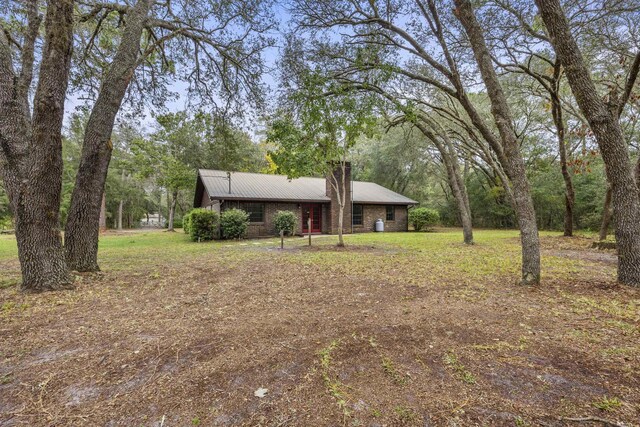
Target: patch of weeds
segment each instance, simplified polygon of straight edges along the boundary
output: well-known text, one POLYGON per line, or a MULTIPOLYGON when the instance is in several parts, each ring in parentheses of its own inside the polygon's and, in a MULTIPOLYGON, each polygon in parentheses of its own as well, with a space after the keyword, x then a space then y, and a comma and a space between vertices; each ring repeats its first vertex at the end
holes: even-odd
POLYGON ((345 386, 336 378, 332 377, 330 373, 332 358, 332 354, 340 345, 340 340, 335 340, 330 343, 330 345, 319 352, 322 379, 329 393, 336 401, 343 414, 344 417, 350 417, 351 412, 347 405, 347 398, 344 390, 345 386))
POLYGON ((382 416, 382 412, 381 411, 377 409, 373 409, 372 412, 372 416, 376 418, 378 418, 382 416))
POLYGON ((0 385, 5 385, 10 383, 13 381, 13 377, 11 373, 6 374, 0 375, 0 385))
POLYGON ((589 343, 597 344, 603 341, 599 336, 597 336, 595 331, 590 331, 574 329, 568 333, 574 338, 580 341, 585 341, 589 343))
POLYGON ((0 281, 0 289, 6 289, 15 286, 17 286, 18 282, 18 280, 16 279, 3 279, 1 280, 0 281))
POLYGON ((591 404, 596 408, 608 412, 613 411, 618 408, 622 406, 622 402, 618 398, 614 397, 613 398, 603 397, 602 399, 594 402, 591 404))
POLYGON ((627 358, 629 358, 637 354, 640 354, 640 346, 630 346, 628 347, 612 347, 605 350, 601 352, 603 356, 621 356, 627 358))
POLYGON ((199 417, 194 417, 191 422, 192 425, 195 426, 199 426, 201 423, 201 419, 200 421, 199 417))
POLYGON ((618 320, 612 320, 610 319, 605 321, 606 324, 613 327, 620 329, 624 335, 629 334, 635 334, 640 332, 640 328, 626 322, 618 320))
POLYGON ((7 313, 11 311, 16 307, 16 303, 12 301, 8 301, 0 305, 0 312, 5 313, 7 313))
POLYGON ((640 312, 640 307, 637 301, 633 300, 625 304, 613 299, 604 301, 599 301, 595 299, 583 296, 576 298, 566 293, 562 295, 571 300, 573 304, 590 309, 596 309, 604 312, 610 315, 621 318, 635 320, 640 312))
POLYGON ((417 415, 415 411, 411 408, 400 405, 393 408, 398 420, 402 424, 410 423, 417 419, 417 415))
POLYGON ((468 384, 476 384, 476 379, 474 375, 469 371, 466 368, 459 360, 456 354, 451 350, 445 354, 444 359, 445 364, 451 368, 459 379, 468 384))
POLYGON ((407 376, 400 373, 396 367, 391 359, 387 357, 382 357, 382 366, 384 371, 396 384, 401 385, 405 385, 408 381, 407 376))
POLYGON ((12 301, 8 301, 0 305, 0 315, 8 315, 12 312, 18 310, 24 311, 25 310, 29 307, 29 304, 25 303, 17 304, 16 302, 12 301))
POLYGON ((515 426, 518 427, 528 427, 529 425, 529 423, 524 420, 521 416, 516 416, 515 419, 515 426))
POLYGON ((455 299, 462 300, 472 302, 478 302, 484 300, 488 297, 488 293, 485 286, 481 285, 475 285, 452 291, 451 294, 455 299))

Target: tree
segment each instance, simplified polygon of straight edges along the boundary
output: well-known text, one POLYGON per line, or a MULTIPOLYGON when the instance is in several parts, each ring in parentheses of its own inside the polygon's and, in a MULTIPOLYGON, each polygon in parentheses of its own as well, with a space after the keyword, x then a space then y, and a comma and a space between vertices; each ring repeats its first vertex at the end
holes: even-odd
POLYGON ((464 27, 475 57, 491 103, 491 110, 502 141, 502 145, 506 164, 504 164, 516 193, 515 201, 521 233, 523 256, 522 272, 523 284, 537 284, 540 280, 540 246, 535 211, 526 174, 525 165, 521 155, 519 141, 513 126, 514 121, 505 95, 492 62, 491 55, 487 47, 483 32, 475 16, 471 3, 467 0, 455 0, 456 8, 455 14, 464 27))
MULTIPOLYGON (((50 1, 47 6, 44 21, 44 43, 39 51, 39 40, 42 18, 39 13, 39 2, 32 0, 24 3, 26 25, 19 27, 15 35, 5 27, 6 21, 0 22, 3 28, 0 32, 0 171, 15 220, 18 251, 22 274, 21 290, 31 292, 71 288, 72 280, 64 255, 59 227, 59 218, 62 165, 62 140, 61 135, 65 99, 72 51, 73 11, 74 5, 72 0, 50 1), (32 104, 30 94, 37 57, 40 61, 32 104)), ((21 13, 22 5, 13 6, 9 13, 21 13)))
MULTIPOLYGON (((125 26, 110 65, 99 82, 99 91, 86 127, 82 154, 65 232, 65 244, 69 266, 79 271, 99 271, 97 259, 99 206, 112 153, 111 134, 116 116, 138 69, 149 69, 151 76, 165 76, 176 72, 180 64, 184 65, 185 80, 192 82, 194 95, 199 92, 201 97, 214 102, 216 97, 240 103, 243 93, 259 104, 261 95, 258 80, 262 70, 262 59, 258 53, 273 42, 263 34, 273 25, 263 2, 228 2, 212 0, 186 3, 177 8, 169 2, 162 4, 149 0, 137 0, 133 6, 119 3, 86 3, 81 20, 85 22, 95 21, 94 33, 87 42, 85 57, 91 57, 92 49, 96 48, 95 37, 109 16, 117 14, 125 18, 125 26)), ((153 87, 162 86, 162 78, 147 82, 153 87)))
POLYGON ((618 272, 618 282, 640 287, 640 197, 628 151, 619 122, 619 116, 633 85, 620 98, 614 93, 610 93, 608 102, 604 101, 599 95, 582 56, 580 49, 571 32, 559 0, 535 0, 557 56, 565 68, 569 84, 581 110, 588 121, 598 143, 606 168, 607 179, 611 186, 612 192, 613 214, 616 221, 616 237, 619 255, 618 272))
POLYGON ((271 124, 267 140, 278 148, 268 154, 277 166, 277 172, 284 173, 290 178, 296 178, 302 176, 324 176, 328 179, 336 197, 338 208, 338 246, 344 246, 343 229, 347 185, 346 172, 349 156, 358 136, 372 130, 375 124, 370 113, 371 109, 370 101, 365 97, 354 96, 335 87, 319 72, 309 70, 301 73, 298 89, 289 96, 289 112, 284 112, 271 124), (297 116, 293 115, 292 111, 298 111, 297 116))
POLYGON ((372 72, 391 75, 394 79, 388 80, 387 87, 397 87, 401 97, 406 81, 414 82, 418 86, 427 87, 453 99, 460 105, 480 137, 485 140, 508 176, 505 185, 512 193, 522 239, 522 283, 538 283, 540 275, 540 261, 539 242, 535 215, 517 138, 494 117, 493 124, 481 115, 473 101, 469 88, 475 84, 465 74, 468 64, 464 62, 467 56, 459 50, 461 35, 453 20, 448 20, 444 26, 441 19, 441 11, 434 0, 423 1, 415 0, 410 7, 404 2, 361 1, 357 0, 327 1, 296 0, 294 10, 299 28, 308 30, 314 37, 315 43, 322 39, 315 34, 335 28, 349 28, 342 33, 345 47, 355 44, 372 48, 366 55, 351 55, 330 42, 318 43, 320 47, 312 52, 315 56, 329 50, 328 57, 333 58, 342 66, 334 73, 368 86, 372 72), (498 127, 498 136, 493 127, 498 127))

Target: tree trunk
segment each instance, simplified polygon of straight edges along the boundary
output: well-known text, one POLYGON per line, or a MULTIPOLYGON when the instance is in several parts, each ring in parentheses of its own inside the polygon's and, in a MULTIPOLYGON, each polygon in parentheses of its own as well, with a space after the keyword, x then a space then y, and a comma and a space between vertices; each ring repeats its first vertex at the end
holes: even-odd
POLYGON ((113 147, 110 140, 116 116, 133 75, 138 58, 143 29, 152 0, 138 0, 126 18, 126 26, 119 47, 106 75, 86 127, 81 158, 66 225, 65 242, 68 264, 74 269, 80 271, 99 271, 97 259, 99 226, 100 196, 104 191, 106 177, 113 147))
POLYGON ((605 166, 608 181, 612 188, 613 217, 616 223, 616 238, 618 250, 618 282, 640 287, 640 196, 635 181, 627 145, 623 136, 618 117, 619 102, 612 93, 608 104, 600 97, 592 80, 576 41, 571 33, 568 22, 561 7, 559 0, 536 0, 540 14, 546 27, 558 58, 564 66, 570 87, 580 109, 587 120, 599 146, 605 166))
POLYGON ((638 187, 638 191, 640 194, 640 153, 638 153, 638 160, 636 163, 636 186, 638 187))
MULTIPOLYGON (((570 237, 573 236, 573 212, 575 201, 575 193, 571 177, 567 165, 567 155, 565 133, 565 127, 563 118, 561 102, 556 93, 551 95, 552 111, 553 118, 557 133, 561 170, 565 186, 565 205, 564 228, 564 236, 570 237)), ((556 78, 556 85, 558 85, 559 75, 559 64, 556 64, 556 71, 554 71, 554 78, 556 78)), ((554 90, 558 88, 556 86, 554 90)))
POLYGON ((522 245, 522 283, 527 285, 540 283, 540 248, 536 217, 523 159, 521 153, 518 139, 512 126, 513 120, 507 101, 495 71, 489 51, 487 47, 481 27, 476 19, 471 5, 468 0, 455 0, 456 8, 456 15, 465 29, 491 102, 491 110, 501 137, 504 154, 504 167, 512 186, 522 245))
MULTIPOLYGON (((344 158, 340 163, 341 170, 340 177, 341 180, 340 183, 336 182, 338 188, 336 190, 336 194, 339 199, 338 200, 339 209, 338 216, 338 247, 345 247, 343 235, 344 215, 344 209, 346 202, 346 176, 345 178, 346 170, 346 166, 344 158)), ((333 172, 331 176, 335 176, 333 172)))
POLYGON ((169 208, 168 229, 167 231, 172 232, 174 232, 174 222, 176 206, 178 194, 177 190, 172 193, 171 202, 169 208))
POLYGON ((123 218, 123 214, 124 200, 120 200, 119 205, 118 211, 117 226, 118 231, 122 231, 123 230, 123 226, 122 222, 123 218))
POLYGON ((38 83, 35 91, 32 119, 29 110, 28 89, 31 84, 31 70, 33 66, 33 49, 40 22, 36 2, 27 2, 27 7, 32 7, 29 16, 29 31, 22 48, 22 69, 19 77, 14 74, 10 51, 5 34, 0 35, 0 170, 15 218, 16 236, 22 275, 21 291, 32 292, 73 288, 73 279, 66 265, 59 227, 59 214, 62 178, 62 142, 61 133, 72 46, 73 16, 73 1, 61 0, 48 3, 45 22, 45 40, 41 58, 38 83))
POLYGON ((602 221, 599 233, 599 240, 602 241, 606 240, 608 233, 612 216, 611 202, 612 198, 612 189, 609 184, 607 187, 604 204, 602 216, 602 221))
POLYGON ((438 140, 438 136, 428 128, 425 124, 417 123, 416 125, 420 130, 436 147, 440 153, 447 173, 448 183, 457 204, 460 217, 461 224, 463 228, 463 240, 465 244, 473 244, 473 236, 471 216, 468 199, 460 173, 458 164, 450 142, 443 129, 440 129, 439 135, 443 138, 447 147, 438 140))
POLYGON ((105 232, 107 231, 106 210, 106 194, 104 193, 102 194, 99 221, 99 231, 101 232, 105 232))
POLYGON ((339 203, 338 224, 338 246, 340 247, 345 247, 343 235, 344 213, 344 203, 339 203))

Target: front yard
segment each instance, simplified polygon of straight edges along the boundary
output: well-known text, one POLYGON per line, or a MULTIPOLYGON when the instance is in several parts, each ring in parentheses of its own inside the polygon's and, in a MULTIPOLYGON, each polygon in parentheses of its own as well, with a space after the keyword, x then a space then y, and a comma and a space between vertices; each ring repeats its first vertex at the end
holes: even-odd
POLYGON ((334 236, 314 239, 310 249, 301 238, 287 240, 285 250, 279 250, 278 239, 192 244, 183 233, 147 232, 106 235, 101 242, 102 273, 78 277, 76 291, 30 295, 18 294, 19 267, 13 238, 0 235, 0 425, 60 426, 65 425, 153 426, 230 425, 290 426, 379 425, 461 426, 480 425, 578 425, 569 418, 598 417, 626 425, 640 424, 640 291, 615 284, 615 256, 591 249, 588 238, 566 239, 555 233, 543 233, 543 285, 533 289, 515 285, 519 274, 519 243, 516 231, 476 231, 476 246, 465 247, 459 230, 444 230, 434 233, 392 233, 346 236, 347 249, 337 249, 334 236))

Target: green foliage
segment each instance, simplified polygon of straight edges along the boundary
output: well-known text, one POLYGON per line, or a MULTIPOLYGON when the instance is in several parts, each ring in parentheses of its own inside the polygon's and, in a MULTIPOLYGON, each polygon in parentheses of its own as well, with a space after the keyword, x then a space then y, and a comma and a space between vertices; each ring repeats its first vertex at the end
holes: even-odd
POLYGON ((303 176, 323 176, 332 171, 337 163, 345 161, 360 134, 369 134, 375 130, 375 118, 371 111, 373 107, 371 97, 359 96, 344 90, 317 71, 305 69, 298 74, 298 87, 288 98, 285 107, 271 124, 266 140, 276 148, 268 153, 278 172, 286 174, 292 178, 303 176))
POLYGON ((438 223, 440 219, 439 214, 437 210, 423 207, 417 207, 409 210, 409 221, 413 226, 416 231, 424 231, 432 227, 438 223))
POLYGON ((603 397, 602 399, 597 401, 593 403, 593 406, 603 411, 612 411, 622 406, 622 402, 616 397, 611 398, 607 397, 603 397))
POLYGON ((190 234, 191 228, 191 215, 192 211, 190 211, 183 216, 182 221, 183 230, 185 234, 190 234))
MULTIPOLYGON (((183 221, 182 219, 174 218, 173 223, 174 228, 183 228, 183 221)), ((164 228, 168 228, 168 223, 165 223, 164 228)))
POLYGON ((217 212, 211 210, 201 209, 195 209, 190 212, 189 219, 189 233, 192 241, 206 241, 213 240, 217 233, 217 228, 220 218, 217 212))
POLYGON ((289 236, 294 234, 296 228, 297 222, 297 216, 294 212, 288 211, 277 211, 274 217, 274 222, 276 231, 278 234, 283 230, 284 234, 289 236))
MULTIPOLYGON (((226 239, 239 239, 245 235, 249 224, 249 214, 242 210, 233 208, 227 210, 222 213, 220 222, 222 231, 222 236, 226 239)), ((192 218, 192 228, 193 226, 193 216, 192 218)))

